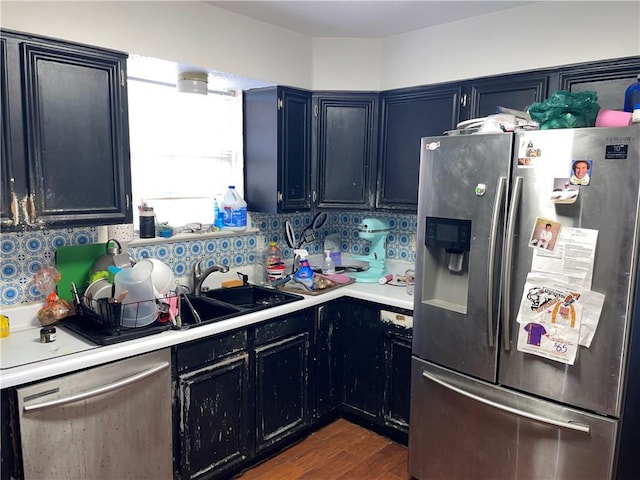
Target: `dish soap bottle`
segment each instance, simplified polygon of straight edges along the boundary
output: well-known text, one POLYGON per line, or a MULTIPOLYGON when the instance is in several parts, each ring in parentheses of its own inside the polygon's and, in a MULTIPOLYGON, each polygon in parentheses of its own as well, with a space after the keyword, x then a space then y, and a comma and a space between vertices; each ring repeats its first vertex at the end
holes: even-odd
POLYGON ((333 262, 331 258, 331 251, 329 250, 325 250, 325 258, 323 262, 322 271, 323 274, 329 275, 331 274, 335 274, 335 267, 333 262))
POLYGON ((297 249, 293 252, 300 257, 299 268, 294 274, 294 278, 305 286, 310 290, 314 289, 313 288, 313 279, 314 275, 313 271, 310 267, 307 259, 308 255, 308 251, 304 249, 297 249))

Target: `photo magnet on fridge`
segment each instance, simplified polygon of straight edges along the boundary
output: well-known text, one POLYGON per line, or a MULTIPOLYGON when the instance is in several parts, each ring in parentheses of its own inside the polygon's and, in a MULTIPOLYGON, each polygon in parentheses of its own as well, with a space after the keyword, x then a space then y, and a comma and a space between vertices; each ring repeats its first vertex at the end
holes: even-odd
POLYGON ((562 225, 558 222, 540 217, 537 217, 533 229, 528 246, 551 252, 555 251, 555 250, 562 225))
POLYGON ((570 175, 570 184, 575 185, 586 186, 590 184, 591 173, 592 169, 592 160, 584 160, 573 160, 570 175))

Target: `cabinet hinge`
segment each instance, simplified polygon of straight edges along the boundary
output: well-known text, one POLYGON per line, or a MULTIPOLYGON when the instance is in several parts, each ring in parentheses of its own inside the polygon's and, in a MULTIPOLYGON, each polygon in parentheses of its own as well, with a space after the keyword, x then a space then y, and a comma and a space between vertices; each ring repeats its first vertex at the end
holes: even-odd
POLYGON ((284 109, 283 108, 283 100, 280 98, 278 98, 277 106, 278 110, 284 109))
POLYGON ((466 107, 467 106, 468 96, 467 94, 462 94, 460 98, 460 103, 462 107, 466 107))

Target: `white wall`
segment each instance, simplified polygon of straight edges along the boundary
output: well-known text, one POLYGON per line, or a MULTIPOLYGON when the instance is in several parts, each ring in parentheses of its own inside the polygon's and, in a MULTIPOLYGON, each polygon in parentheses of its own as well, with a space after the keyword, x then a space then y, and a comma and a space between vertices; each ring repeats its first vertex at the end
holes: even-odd
POLYGON ((636 55, 640 55, 640 2, 636 1, 571 1, 565 2, 554 1, 523 6, 475 18, 412 32, 385 39, 383 46, 381 90, 527 70, 597 60, 636 55))
POLYGON ((274 83, 310 88, 312 84, 312 53, 310 37, 260 22, 199 2, 185 1, 175 2, 153 1, 131 2, 125 1, 103 2, 19 2, 2 0, 0 4, 0 25, 4 28, 49 36, 128 52, 274 83))
POLYGON ((313 38, 269 25, 198 2, 16 2, 1 0, 0 5, 0 23, 2 27, 112 48, 274 83, 316 89, 381 90, 603 59, 640 54, 640 1, 554 1, 516 7, 505 11, 391 37, 382 40, 313 38))
POLYGON ((381 64, 382 46, 383 40, 377 39, 323 38, 313 38, 313 90, 370 90, 377 91, 381 89, 380 81, 382 77, 381 64))

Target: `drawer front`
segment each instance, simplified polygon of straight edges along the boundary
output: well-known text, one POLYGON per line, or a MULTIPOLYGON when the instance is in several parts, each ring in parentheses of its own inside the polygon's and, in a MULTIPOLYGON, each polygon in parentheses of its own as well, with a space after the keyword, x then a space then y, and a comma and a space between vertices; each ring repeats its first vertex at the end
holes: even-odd
POLYGON ((279 338, 290 336, 296 333, 311 329, 314 317, 310 310, 306 310, 292 314, 285 317, 281 317, 273 321, 258 325, 255 329, 255 345, 258 346, 270 342, 279 338))
POLYGON ((176 368, 179 373, 208 365, 221 358, 238 353, 247 349, 247 331, 243 329, 211 337, 205 338, 200 340, 181 345, 176 348, 176 368))

